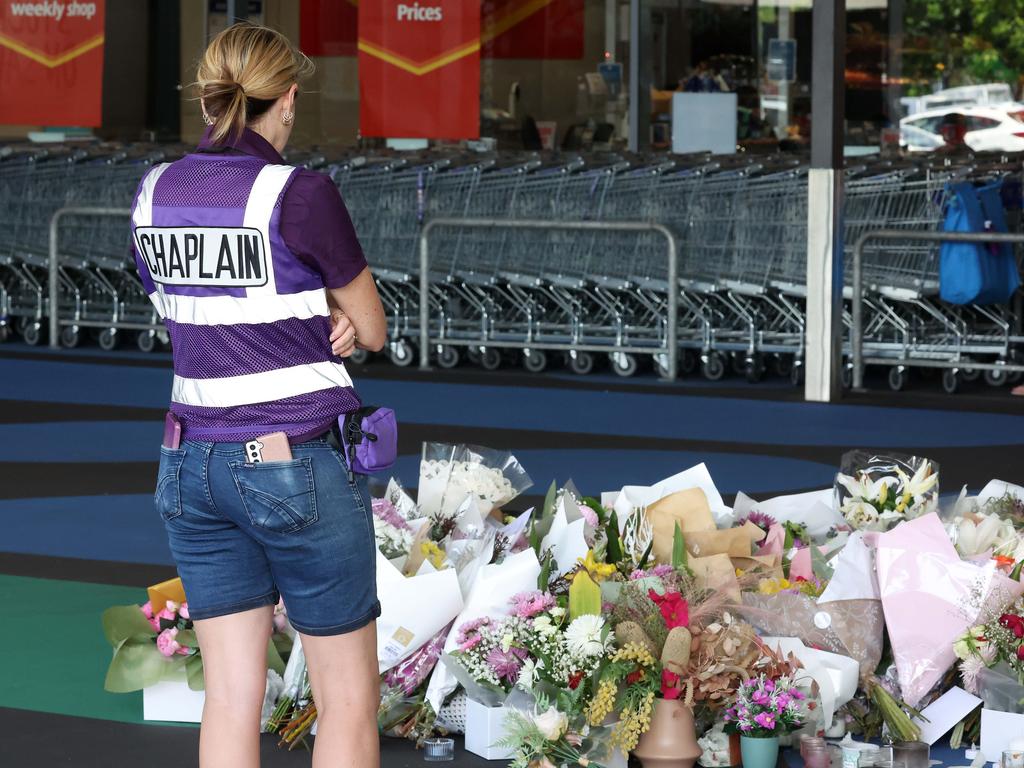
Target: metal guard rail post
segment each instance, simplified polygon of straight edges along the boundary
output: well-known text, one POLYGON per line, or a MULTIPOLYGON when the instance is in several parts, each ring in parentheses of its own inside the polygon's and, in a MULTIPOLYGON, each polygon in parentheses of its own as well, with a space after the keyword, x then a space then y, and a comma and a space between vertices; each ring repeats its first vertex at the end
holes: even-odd
POLYGON ((660 223, 639 221, 606 222, 592 221, 568 221, 533 219, 467 218, 440 218, 429 219, 423 227, 419 236, 420 258, 420 370, 429 370, 429 259, 428 238, 433 228, 442 226, 459 227, 533 229, 537 230, 550 229, 616 232, 654 232, 663 236, 667 244, 667 266, 666 349, 651 348, 651 352, 657 354, 666 353, 667 380, 675 380, 677 376, 678 348, 678 274, 677 243, 672 231, 660 223))
MULTIPOLYGON (((863 250, 869 241, 905 241, 988 243, 1024 244, 1024 233, 976 232, 924 232, 894 229, 881 229, 866 232, 857 239, 853 250, 852 277, 851 346, 853 370, 852 386, 855 391, 863 388, 864 363, 863 344, 863 250)), ((965 363, 965 367, 981 369, 999 369, 1012 370, 1015 366, 999 366, 992 363, 965 363)))
POLYGON ((67 216, 131 216, 131 210, 126 208, 102 207, 65 207, 56 211, 50 219, 49 232, 49 272, 48 276, 49 308, 49 347, 54 348, 59 348, 59 339, 60 315, 58 303, 58 271, 59 267, 58 244, 58 232, 61 219, 67 216))

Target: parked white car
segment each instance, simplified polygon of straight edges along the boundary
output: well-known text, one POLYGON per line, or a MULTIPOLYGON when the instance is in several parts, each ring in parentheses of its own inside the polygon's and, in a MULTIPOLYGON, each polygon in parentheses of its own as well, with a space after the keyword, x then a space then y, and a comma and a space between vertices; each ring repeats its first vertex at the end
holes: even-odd
POLYGON ((951 143, 957 143, 957 134, 962 135, 962 142, 974 151, 1024 152, 1024 104, 1013 102, 1007 104, 986 106, 962 106, 934 109, 904 118, 900 121, 900 147, 913 152, 924 152, 937 150, 947 144, 947 136, 951 143))

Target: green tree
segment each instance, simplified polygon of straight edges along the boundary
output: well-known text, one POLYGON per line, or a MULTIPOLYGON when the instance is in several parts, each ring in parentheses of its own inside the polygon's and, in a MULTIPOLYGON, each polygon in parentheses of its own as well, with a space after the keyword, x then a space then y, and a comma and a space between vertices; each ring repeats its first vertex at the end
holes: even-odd
POLYGON ((1024 72, 1024 0, 906 0, 904 16, 903 74, 914 83, 908 90, 911 94, 931 92, 932 82, 941 81, 947 87, 965 84, 987 82, 1006 82, 1016 88, 1024 72))

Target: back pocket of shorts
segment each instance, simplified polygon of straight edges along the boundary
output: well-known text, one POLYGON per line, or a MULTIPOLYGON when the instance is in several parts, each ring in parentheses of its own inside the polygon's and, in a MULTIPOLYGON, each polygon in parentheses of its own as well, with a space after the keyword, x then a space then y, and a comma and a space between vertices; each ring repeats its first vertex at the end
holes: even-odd
POLYGON ((180 469, 185 456, 185 449, 171 449, 161 446, 161 455, 158 473, 156 490, 154 496, 155 506, 165 521, 170 521, 182 514, 180 483, 180 469))
POLYGON ((314 479, 311 457, 304 457, 295 460, 256 463, 230 462, 229 466, 249 518, 253 525, 278 533, 295 532, 316 522, 318 518, 316 506, 314 479))

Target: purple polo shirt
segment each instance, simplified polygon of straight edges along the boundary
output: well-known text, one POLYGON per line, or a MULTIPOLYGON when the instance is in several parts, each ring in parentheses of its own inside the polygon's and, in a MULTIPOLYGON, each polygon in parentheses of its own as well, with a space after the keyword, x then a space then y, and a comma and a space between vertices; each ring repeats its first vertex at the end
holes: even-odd
MULTIPOLYGON (((296 257, 321 274, 326 288, 339 288, 345 286, 368 266, 348 212, 337 187, 327 175, 307 169, 300 169, 286 191, 281 204, 280 231, 285 244, 296 257)), ((198 146, 199 152, 224 152, 246 154, 273 164, 285 164, 284 160, 274 147, 259 134, 247 128, 237 140, 228 145, 216 146, 210 138, 211 129, 207 129, 198 146)))

